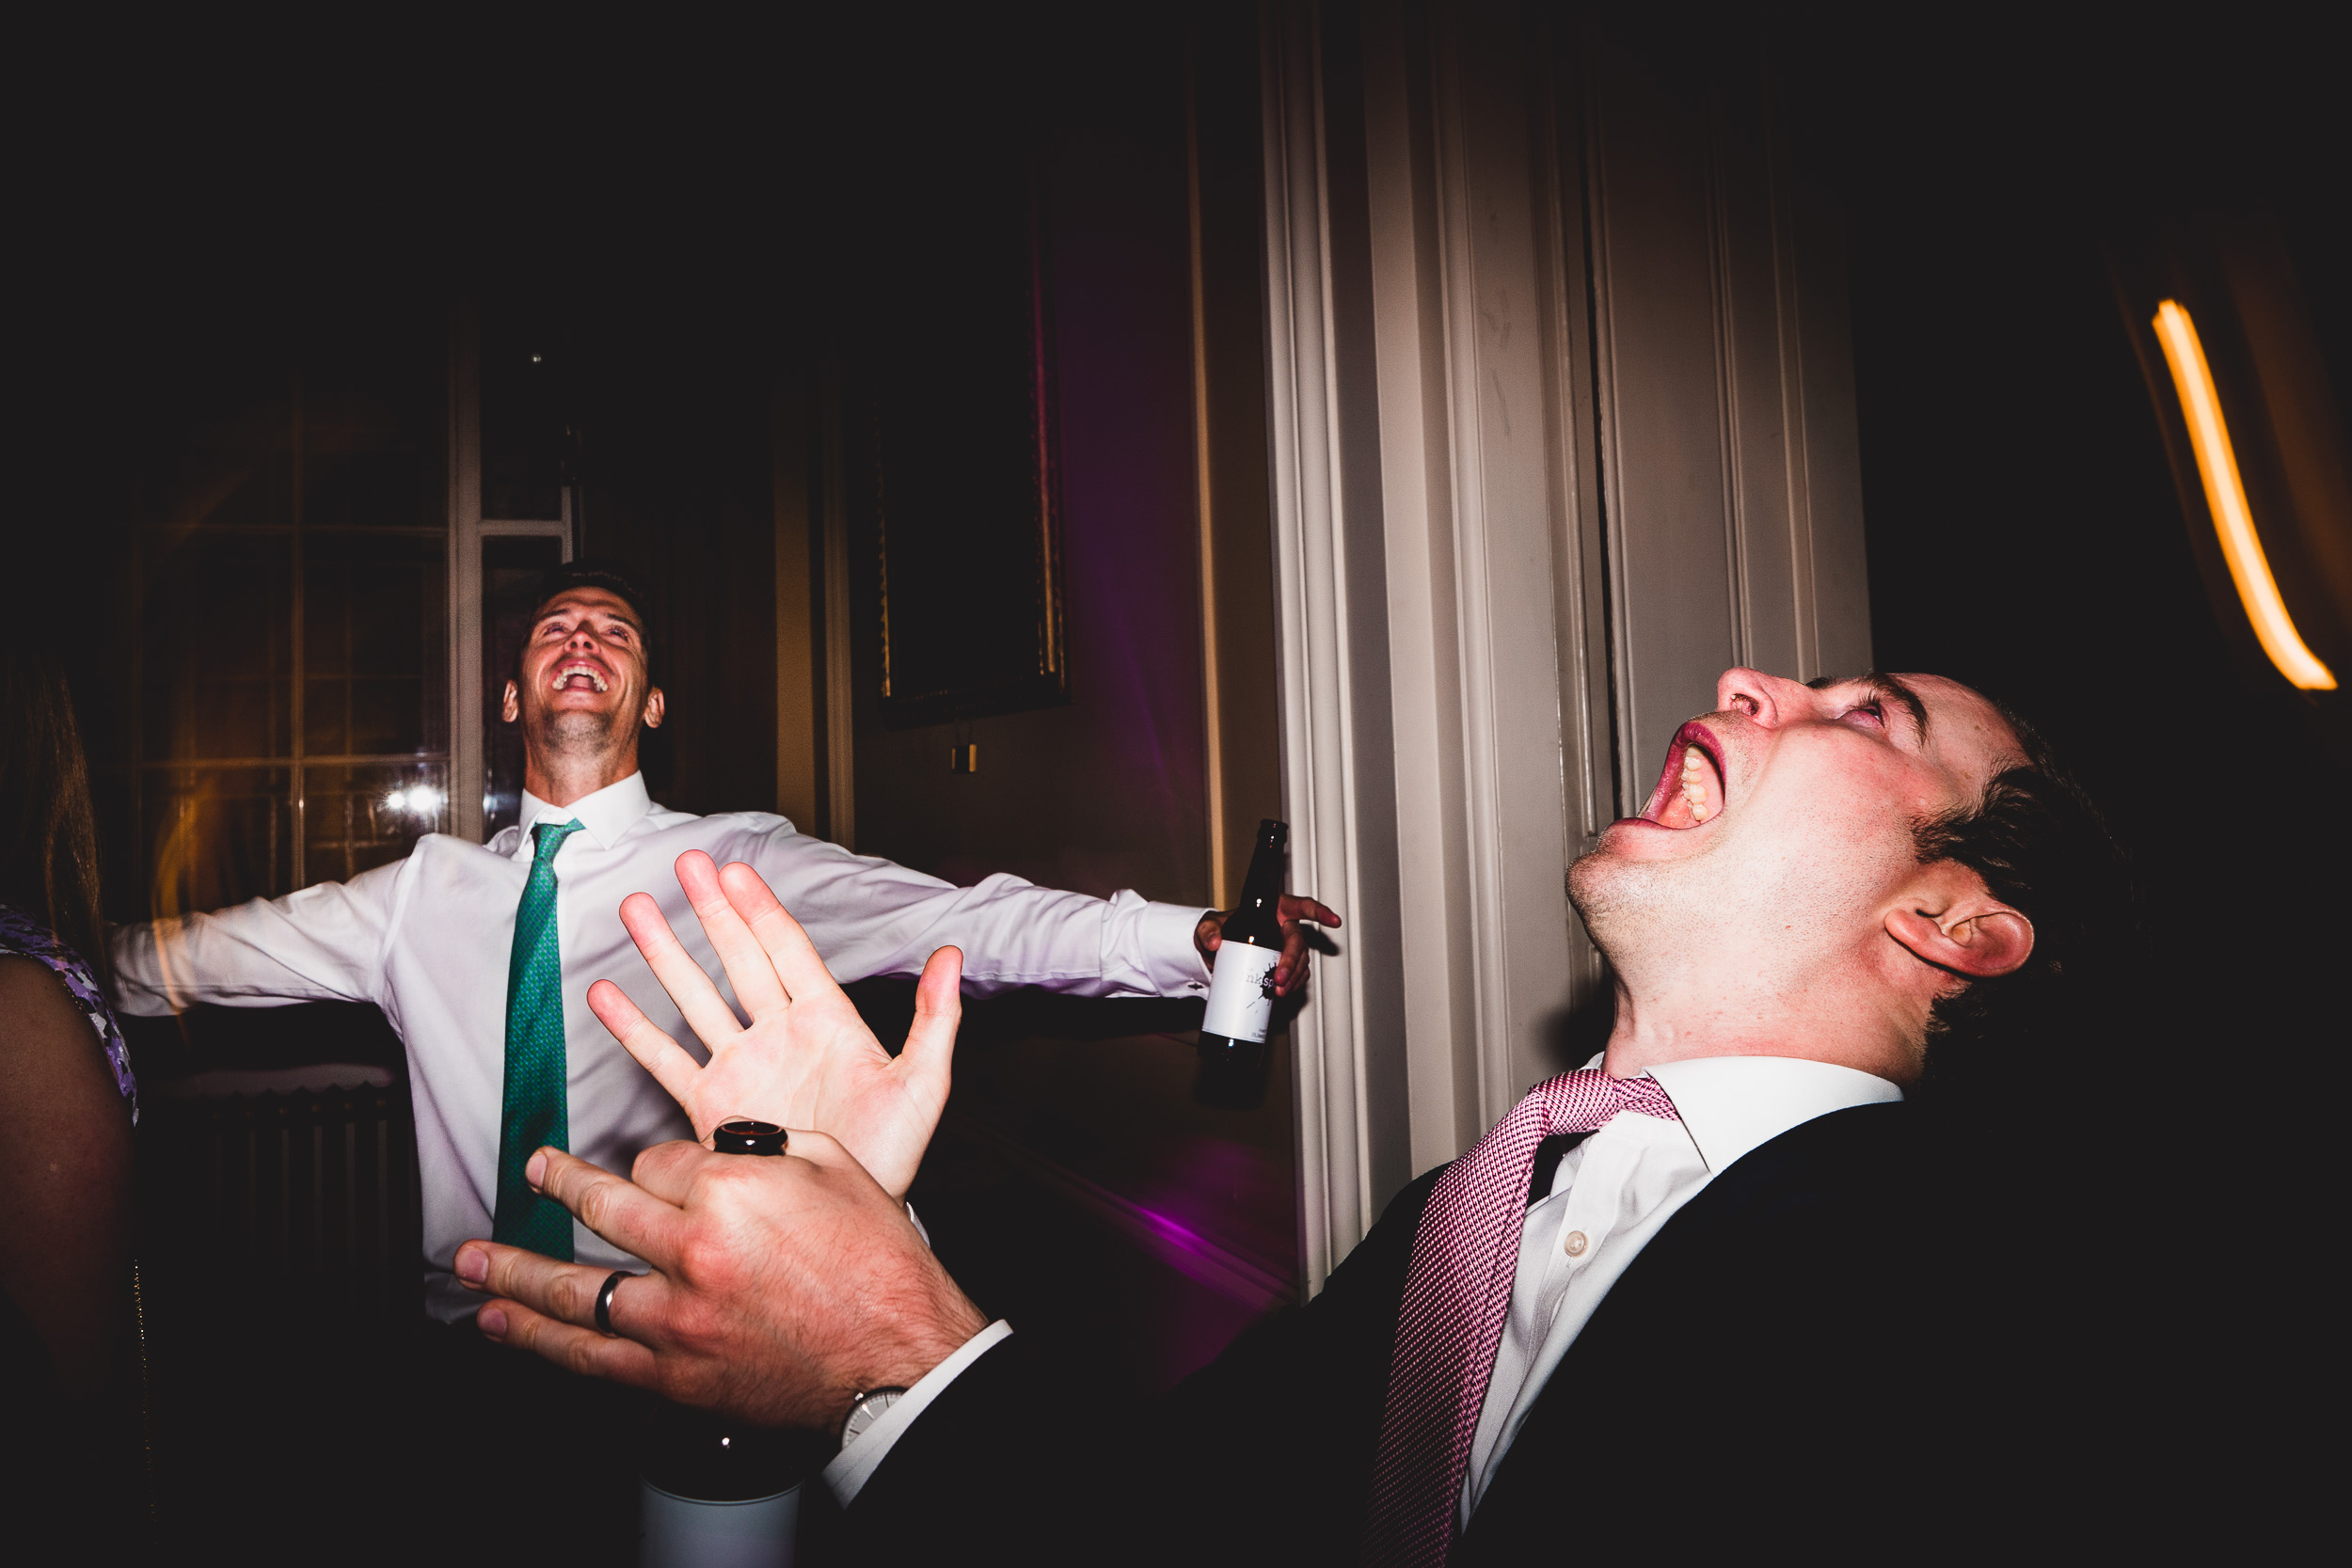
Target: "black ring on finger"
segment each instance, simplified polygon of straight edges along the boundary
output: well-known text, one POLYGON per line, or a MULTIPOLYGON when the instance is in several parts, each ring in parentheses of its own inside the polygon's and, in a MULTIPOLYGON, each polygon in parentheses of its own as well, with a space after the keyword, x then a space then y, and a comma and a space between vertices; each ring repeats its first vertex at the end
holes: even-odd
POLYGON ((596 1296, 595 1306, 595 1323, 599 1332, 607 1337, 617 1337, 611 1320, 611 1307, 617 1286, 624 1281, 637 1276, 625 1270, 612 1273, 603 1284, 596 1296))

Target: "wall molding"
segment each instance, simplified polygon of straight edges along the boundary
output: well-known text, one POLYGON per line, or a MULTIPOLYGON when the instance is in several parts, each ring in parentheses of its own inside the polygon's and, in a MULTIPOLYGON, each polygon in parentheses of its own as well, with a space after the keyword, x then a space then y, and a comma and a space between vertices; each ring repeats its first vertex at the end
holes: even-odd
POLYGON ((838 361, 829 356, 822 369, 818 422, 821 539, 821 613, 823 718, 823 813, 817 832, 845 848, 855 849, 855 819, 853 634, 850 557, 850 542, 843 378, 838 361))
POLYGON ((776 812, 808 833, 819 832, 822 787, 818 726, 825 709, 819 684, 825 673, 818 644, 816 540, 821 538, 821 525, 812 530, 813 462, 812 378, 805 363, 797 356, 788 357, 777 379, 772 402, 771 464, 775 605, 776 812))
POLYGON ((1566 868, 1605 824, 1646 797, 1673 724, 1710 707, 1718 672, 1751 657, 1807 676, 1867 653, 1856 460, 1840 281, 1772 133, 1765 62, 1640 55, 1518 0, 1362 0, 1353 7, 1272 0, 1263 14, 1267 341, 1286 801, 1294 825, 1294 881, 1338 902, 1354 934, 1319 965, 1295 1033, 1304 1278, 1312 1291, 1403 1182, 1465 1149, 1538 1079, 1581 1063, 1607 1022, 1608 976, 1565 895, 1566 868))
POLYGON ((478 325, 469 303, 452 312, 449 347, 448 453, 450 705, 450 832, 470 843, 483 842, 486 817, 483 792, 486 774, 480 673, 482 657, 480 531, 482 519, 478 325))
MULTIPOLYGON (((1266 217, 1266 311, 1278 642, 1282 674, 1281 743, 1284 805, 1292 827, 1292 886, 1312 889, 1351 917, 1362 910, 1349 783, 1350 702, 1335 380, 1320 20, 1312 5, 1270 5, 1263 14, 1262 59, 1266 217)), ((1353 941, 1317 961, 1309 1000, 1292 1025, 1298 1123, 1302 1272, 1311 1295, 1367 1227, 1374 1198, 1367 1144, 1358 971, 1353 941)))

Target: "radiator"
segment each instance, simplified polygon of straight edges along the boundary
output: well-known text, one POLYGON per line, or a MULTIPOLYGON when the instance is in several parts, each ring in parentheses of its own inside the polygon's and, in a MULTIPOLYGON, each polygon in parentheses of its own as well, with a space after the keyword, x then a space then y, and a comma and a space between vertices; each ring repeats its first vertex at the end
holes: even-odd
POLYGON ((406 1085, 382 1068, 342 1067, 270 1072, 210 1073, 160 1086, 144 1100, 140 1134, 142 1254, 175 1285, 200 1292, 215 1282, 243 1294, 257 1287, 291 1293, 316 1307, 389 1325, 412 1323, 421 1309, 421 1227, 414 1130, 406 1085))

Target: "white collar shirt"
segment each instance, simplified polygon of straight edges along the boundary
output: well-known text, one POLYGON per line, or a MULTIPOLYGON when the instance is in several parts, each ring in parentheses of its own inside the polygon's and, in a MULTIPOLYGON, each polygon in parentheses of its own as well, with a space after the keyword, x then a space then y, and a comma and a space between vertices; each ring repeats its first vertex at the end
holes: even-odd
POLYGON ((1794 1058, 1732 1056, 1661 1063, 1649 1071, 1676 1106, 1680 1121, 1622 1112, 1564 1154, 1546 1196, 1530 1207, 1525 1220, 1508 1314, 1474 1435, 1457 1515, 1465 1528, 1549 1381, 1607 1292, 1673 1215, 1742 1155, 1804 1122, 1852 1106, 1900 1100, 1902 1091, 1887 1080, 1836 1065, 1794 1058))
MULTIPOLYGON (((699 1060, 705 1053, 620 925, 617 906, 634 891, 653 895, 686 948, 733 1003, 720 966, 675 879, 674 863, 688 848, 753 865, 803 926, 837 980, 915 973, 940 945, 963 949, 965 990, 977 995, 1027 985, 1094 996, 1186 995, 1204 991, 1209 974, 1193 942, 1200 908, 1152 903, 1129 891, 1105 899, 1044 888, 1001 874, 964 888, 800 833, 786 818, 762 812, 691 816, 656 804, 634 774, 561 809, 525 794, 519 822, 481 846, 437 833, 420 840, 406 858, 351 879, 177 922, 129 927, 115 939, 119 1006, 150 1017, 200 1003, 252 1007, 311 1000, 364 1001, 380 1006, 407 1050, 418 1140, 428 1311, 452 1322, 478 1305, 448 1274, 457 1245, 490 1234, 503 1087, 505 1022, 516 913, 535 851, 529 830, 547 820, 580 823, 554 850, 570 1150, 607 1169, 626 1173, 642 1148, 691 1132, 675 1104, 597 1022, 585 1002, 589 984, 608 977, 699 1060)), ((601 1268, 639 1267, 638 1261, 576 1225, 576 1259, 601 1268)))
POLYGON ((526 864, 535 857, 532 832, 542 820, 559 824, 577 820, 597 848, 610 850, 644 820, 656 815, 680 821, 693 820, 688 815, 670 812, 652 801, 641 772, 636 773, 586 796, 567 807, 556 807, 524 790, 517 824, 492 836, 488 846, 495 851, 503 848, 526 864))

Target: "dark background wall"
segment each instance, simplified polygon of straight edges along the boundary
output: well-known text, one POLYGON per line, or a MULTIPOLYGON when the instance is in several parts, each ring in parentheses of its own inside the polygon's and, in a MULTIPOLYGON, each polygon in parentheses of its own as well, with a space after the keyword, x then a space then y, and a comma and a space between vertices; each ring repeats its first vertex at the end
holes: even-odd
MULTIPOLYGON (((1119 120, 1051 127, 1039 158, 1057 370, 1062 553, 1071 679, 1068 704, 949 724, 888 728, 880 711, 879 614, 871 571, 863 570, 856 657, 857 847, 966 883, 996 870, 1102 895, 1128 887, 1167 901, 1209 902, 1199 541, 1192 441, 1192 373, 1182 60, 1143 79, 1119 120), (978 772, 952 775, 946 765, 950 733, 979 743, 978 772)), ((860 516, 859 567, 870 565, 871 515, 860 516)))
POLYGON ((2317 35, 2273 13, 2235 9, 2094 22, 2012 10, 1934 30, 1854 16, 1801 36, 1809 68, 1785 79, 1807 124, 1806 151, 1840 179, 1848 230, 1874 635, 1883 667, 1946 672, 2017 704, 2072 763, 2135 858, 2139 908, 2148 947, 2132 983, 2052 1057, 2025 1061, 1985 1123, 2032 1129, 2023 1181, 1988 1191, 1987 1241, 2051 1248, 2062 1265, 2026 1310, 2113 1358, 2094 1401, 2167 1420, 2205 1396, 2252 1386, 2179 1346, 2259 1324, 2266 1335, 2313 1326, 2315 1255, 2308 1244, 2329 1137, 2316 1112, 2339 1084, 2347 860, 2333 797, 2344 765, 2283 681, 2233 660, 2190 546, 2203 507, 2185 517, 2108 273, 2108 248, 2156 220, 2208 210, 2270 212, 2284 230, 2330 366, 2338 410, 2352 409, 2341 100, 2312 68, 2317 35))
MULTIPOLYGON (((1003 78, 948 80, 910 98, 898 136, 988 143, 1035 169, 1055 352, 1068 702, 954 721, 894 726, 882 712, 875 487, 851 483, 856 847, 966 885, 1001 870, 1051 886, 1204 906, 1212 901, 1187 133, 1187 43, 1193 52, 1208 291, 1219 306, 1209 317, 1211 420, 1247 419, 1263 445, 1251 24, 1244 8, 1219 6, 1191 16, 1094 17, 1055 35, 1015 74, 1027 95, 1006 96, 1003 78), (977 773, 948 771, 950 741, 977 743, 977 773)), ((1289 1074, 1278 1066, 1254 1107, 1209 1107, 1194 1099, 1196 1002, 1062 1001, 1019 996, 968 1006, 950 1115, 915 1194, 949 1258, 989 1309, 1085 1339, 1107 1378, 1161 1386, 1206 1359, 1245 1322, 1294 1288, 1296 1252, 1289 1074), (1219 1291, 1190 1259, 1196 1244, 1240 1263, 1258 1290, 1219 1291), (1073 1194, 1125 1220, 1071 1224, 1073 1194)), ((847 320, 883 320, 969 240, 935 221, 954 204, 926 195, 961 159, 873 161, 836 262, 847 320)), ((846 389, 850 462, 865 461, 859 428, 895 376, 922 376, 925 365, 836 318, 822 337, 846 389)), ((1280 811, 1271 701, 1256 726, 1227 721, 1230 809, 1248 821, 1280 811)), ((1258 538, 1221 569, 1271 581, 1262 469, 1240 464, 1218 483, 1220 510, 1258 538)), ((1234 677, 1268 695, 1275 677, 1267 616, 1230 598, 1219 618, 1232 645, 1258 653, 1234 677)), ((886 982, 859 990, 885 1038, 906 998, 886 982)), ((880 490, 889 492, 895 454, 883 450, 880 490)))
POLYGON ((582 552, 625 562, 646 581, 656 630, 654 676, 669 698, 666 724, 649 736, 644 758, 648 785, 662 803, 691 813, 772 808, 775 797, 773 416, 778 329, 756 298, 684 290, 658 303, 625 294, 620 305, 582 305, 574 318, 581 357, 582 552))

